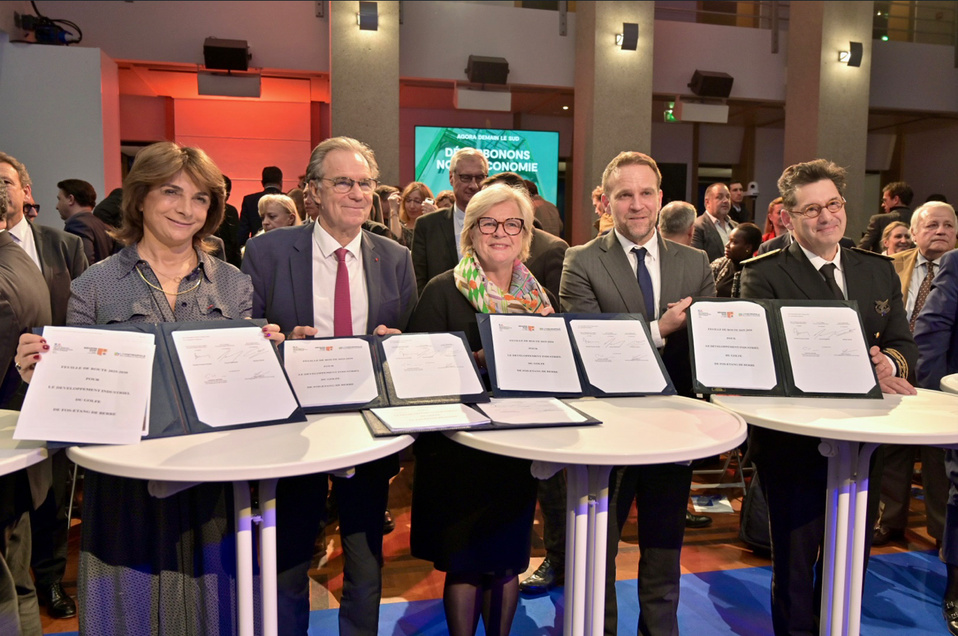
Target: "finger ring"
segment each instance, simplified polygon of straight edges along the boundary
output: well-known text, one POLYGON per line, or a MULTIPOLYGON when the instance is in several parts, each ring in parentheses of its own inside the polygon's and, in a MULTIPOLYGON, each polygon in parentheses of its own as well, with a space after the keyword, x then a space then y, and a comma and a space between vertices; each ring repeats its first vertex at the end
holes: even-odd
POLYGON ((18 372, 22 372, 23 368, 20 364, 20 363, 15 361, 14 364, 15 367, 18 372))

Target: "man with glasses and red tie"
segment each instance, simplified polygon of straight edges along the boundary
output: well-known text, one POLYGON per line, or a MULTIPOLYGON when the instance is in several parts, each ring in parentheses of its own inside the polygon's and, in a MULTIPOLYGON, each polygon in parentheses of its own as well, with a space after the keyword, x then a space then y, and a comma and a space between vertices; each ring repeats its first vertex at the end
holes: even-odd
MULTIPOLYGON (((253 280, 253 317, 279 324, 288 338, 319 337, 397 333, 405 328, 418 298, 409 250, 392 241, 362 230, 362 223, 368 218, 379 171, 372 149, 352 138, 339 137, 325 140, 313 150, 307 170, 307 195, 321 206, 316 223, 275 230, 248 240, 242 268, 253 280)), ((389 478, 398 472, 398 458, 394 456, 357 467, 354 478, 332 477, 339 507, 340 533, 345 557, 343 591, 339 615, 340 635, 377 635, 382 583, 383 516, 387 503, 389 478)), ((328 490, 326 474, 280 479, 277 494, 277 528, 280 634, 306 635, 309 611, 308 572, 328 490)))
MULTIPOLYGON (((791 226, 793 241, 789 247, 744 262, 741 280, 741 297, 802 300, 856 300, 881 390, 886 393, 915 394, 907 378, 913 376, 918 353, 906 317, 899 279, 888 259, 862 250, 842 248, 839 244, 846 226, 844 169, 829 161, 820 159, 787 167, 777 183, 785 205, 780 213, 791 226)), ((817 634, 821 594, 821 555, 825 527, 827 460, 818 452, 819 439, 753 427, 749 444, 767 496, 771 536, 773 569, 772 614, 775 635, 817 634)), ((869 490, 869 528, 875 520, 879 489, 869 490)), ((872 536, 866 533, 866 564, 872 536)), ((876 484, 879 477, 873 463, 872 475, 876 484)))
POLYGON ((460 238, 465 216, 465 209, 471 199, 480 189, 489 172, 488 161, 482 152, 474 148, 460 148, 451 157, 449 179, 455 195, 455 202, 452 207, 439 210, 434 213, 422 216, 417 222, 412 251, 417 286, 420 293, 428 282, 435 276, 455 267, 461 259, 460 238))

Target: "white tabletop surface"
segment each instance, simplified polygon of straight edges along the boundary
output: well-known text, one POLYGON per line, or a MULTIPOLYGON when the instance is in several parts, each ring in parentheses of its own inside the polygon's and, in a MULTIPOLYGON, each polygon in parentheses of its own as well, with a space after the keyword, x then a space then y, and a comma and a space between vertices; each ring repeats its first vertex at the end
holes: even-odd
POLYGON ((743 419, 735 414, 702 401, 673 396, 569 400, 569 404, 602 421, 600 425, 450 433, 452 440, 467 446, 502 455, 566 464, 609 465, 638 465, 686 461, 715 455, 739 444, 745 439, 746 425, 743 419))
POLYGON ((69 458, 83 467, 112 475, 131 478, 173 481, 231 481, 278 478, 348 468, 393 454, 411 444, 414 439, 407 435, 383 438, 372 438, 359 412, 307 416, 308 422, 276 425, 147 440, 135 445, 75 447, 68 449, 69 458))
POLYGON ((13 435, 19 413, 15 411, 0 410, 0 476, 5 475, 30 466, 39 462, 48 457, 44 442, 14 440, 13 435))
POLYGON ((883 395, 882 400, 864 399, 796 398, 713 395, 712 402, 741 414, 748 423, 784 432, 836 440, 881 443, 944 445, 958 443, 958 396, 936 391, 918 389, 918 396, 883 395))
POLYGON ((949 393, 958 394, 958 373, 945 376, 941 379, 940 386, 941 390, 949 393))

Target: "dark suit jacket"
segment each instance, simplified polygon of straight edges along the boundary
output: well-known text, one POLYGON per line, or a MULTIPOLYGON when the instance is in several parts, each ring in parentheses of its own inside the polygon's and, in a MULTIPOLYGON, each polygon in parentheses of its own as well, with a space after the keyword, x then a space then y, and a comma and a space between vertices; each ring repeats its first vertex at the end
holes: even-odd
POLYGON ((67 306, 70 296, 70 283, 87 269, 88 263, 83 247, 83 242, 78 237, 60 230, 37 224, 30 223, 41 264, 42 273, 50 293, 53 325, 66 325, 67 306))
POLYGON ((108 233, 109 228, 105 223, 90 212, 80 212, 73 215, 65 221, 64 231, 80 237, 83 242, 84 250, 89 265, 91 265, 104 259, 114 253, 116 245, 114 240, 108 233))
POLYGON ((735 209, 734 205, 730 205, 729 218, 737 223, 751 222, 751 215, 744 201, 740 210, 735 209))
MULTIPOLYGON (((893 359, 904 362, 899 369, 901 377, 908 377, 914 369, 918 352, 909 330, 901 294, 900 282, 889 260, 882 256, 853 249, 842 248, 842 265, 848 298, 857 302, 868 346, 878 346, 893 359)), ((821 300, 833 298, 823 278, 808 260, 796 241, 788 249, 744 262, 741 280, 741 298, 806 300, 821 300)), ((800 472, 815 466, 824 471, 825 459, 818 451, 819 439, 788 434, 756 427, 752 430, 750 450, 757 457, 800 472)))
POLYGON ((281 190, 274 186, 268 186, 262 191, 247 195, 243 198, 239 221, 239 227, 237 235, 239 245, 244 246, 250 237, 255 236, 262 228, 262 221, 258 211, 259 200, 266 194, 282 194, 281 190))
POLYGON ((525 264, 540 284, 554 296, 558 297, 563 264, 565 255, 569 247, 565 241, 543 230, 534 227, 529 257, 525 260, 525 264))
POLYGON ((915 327, 914 337, 918 347, 919 358, 917 372, 917 383, 924 388, 939 390, 942 376, 958 372, 958 251, 953 250, 941 257, 940 268, 933 281, 932 288, 918 317, 915 327))
POLYGON ((560 213, 555 205, 539 196, 538 196, 533 198, 535 219, 540 222, 542 229, 555 236, 562 238, 563 222, 560 213))
POLYGON ((238 268, 241 266, 242 256, 238 239, 239 223, 239 213, 235 207, 227 203, 225 206, 224 218, 220 226, 214 234, 221 239, 224 245, 225 255, 225 260, 231 264, 238 268))
MULTIPOLYGON (((610 232, 582 246, 570 247, 566 254, 559 293, 561 311, 567 313, 637 313, 645 315, 645 303, 634 272, 615 232, 610 232)), ((662 239, 660 234, 657 238, 659 246, 661 286, 659 304, 659 315, 666 311, 668 303, 675 302, 687 296, 710 297, 716 294, 708 259, 702 251, 662 239)), ((687 395, 691 394, 692 383, 687 334, 683 329, 667 337, 662 353, 663 361, 678 392, 687 395)))
MULTIPOLYGON (((695 219, 693 226, 693 234, 691 246, 703 250, 707 253, 709 262, 722 257, 724 253, 725 244, 711 219, 707 213, 703 213, 695 219)), ((728 218, 729 232, 739 224, 728 218)))
POLYGON ((910 226, 912 211, 904 206, 894 208, 891 212, 874 215, 870 217, 868 225, 864 235, 858 244, 859 248, 868 250, 874 252, 881 252, 881 238, 885 228, 891 223, 895 221, 901 221, 910 226))
POLYGON ((458 239, 454 234, 453 208, 445 208, 432 213, 421 216, 416 223, 412 251, 412 260, 414 267, 418 291, 421 293, 430 279, 457 265, 459 260, 456 247, 458 239))
MULTIPOLYGON (((248 242, 241 270, 251 276, 253 284, 253 318, 264 318, 279 325, 285 333, 297 326, 311 326, 314 321, 312 265, 314 223, 304 225, 277 229, 256 237, 248 242)), ((416 304, 417 296, 409 251, 394 241, 363 231, 361 247, 368 297, 367 334, 380 324, 403 331, 416 304)))

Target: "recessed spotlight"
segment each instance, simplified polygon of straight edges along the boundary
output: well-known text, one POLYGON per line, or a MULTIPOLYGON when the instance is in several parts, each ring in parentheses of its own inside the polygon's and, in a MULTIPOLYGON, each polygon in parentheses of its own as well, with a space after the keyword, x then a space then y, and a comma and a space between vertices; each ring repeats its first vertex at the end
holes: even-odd
POLYGON ((565 105, 563 107, 562 105, 562 110, 569 110, 569 106, 565 105))

